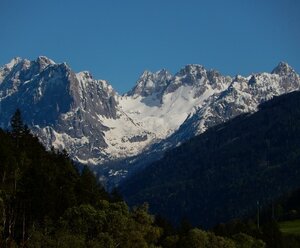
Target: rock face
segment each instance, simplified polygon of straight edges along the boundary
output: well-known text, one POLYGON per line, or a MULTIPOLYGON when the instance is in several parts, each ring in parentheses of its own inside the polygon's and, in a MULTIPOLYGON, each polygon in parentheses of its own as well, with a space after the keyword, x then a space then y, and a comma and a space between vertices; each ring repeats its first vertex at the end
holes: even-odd
POLYGON ((166 87, 169 83, 172 77, 172 75, 167 71, 163 69, 163 70, 153 73, 148 71, 144 71, 140 78, 137 82, 135 87, 126 95, 136 97, 140 96, 145 97, 155 94, 161 94, 166 87))
POLYGON ((101 122, 98 116, 109 118, 116 118, 116 104, 115 93, 112 88, 107 82, 100 80, 93 80, 90 74, 86 72, 75 74, 65 63, 57 64, 45 57, 40 57, 33 61, 23 60, 19 58, 14 59, 7 65, 1 68, 0 77, 0 93, 1 105, 0 120, 2 128, 7 128, 12 114, 18 108, 21 110, 24 122, 28 124, 41 140, 49 149, 52 146, 57 149, 66 149, 75 160, 87 162, 96 162, 92 159, 100 159, 106 155, 101 150, 107 146, 104 137, 104 131, 108 129, 101 122))
POLYGON ((92 165, 109 164, 115 163, 113 167, 101 166, 107 169, 107 175, 125 175, 129 167, 136 168, 141 164, 159 158, 166 149, 176 146, 194 136, 219 123, 224 122, 242 113, 256 111, 258 104, 279 95, 300 89, 300 76, 287 64, 282 62, 270 73, 260 73, 251 75, 247 77, 239 76, 232 78, 228 76, 223 76, 215 70, 208 70, 200 65, 188 65, 183 68, 174 76, 165 70, 154 73, 147 71, 143 73, 133 89, 123 96, 119 95, 105 80, 94 80, 89 72, 74 73, 66 63, 58 64, 46 57, 42 56, 33 61, 17 58, 0 68, 0 124, 2 128, 8 128, 10 119, 16 108, 20 108, 24 120, 48 148, 52 146, 57 149, 66 149, 73 159, 79 162, 92 165))

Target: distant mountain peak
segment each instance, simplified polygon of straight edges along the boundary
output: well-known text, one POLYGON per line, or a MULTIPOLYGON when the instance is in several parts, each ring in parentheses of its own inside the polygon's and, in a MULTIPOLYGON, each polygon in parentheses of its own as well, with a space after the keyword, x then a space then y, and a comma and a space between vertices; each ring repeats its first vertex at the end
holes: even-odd
POLYGON ((44 70, 44 69, 50 65, 55 65, 55 62, 45 57, 38 57, 35 62, 39 65, 40 71, 44 70))
POLYGON ((160 70, 155 73, 156 75, 162 77, 160 76, 172 77, 171 73, 167 70, 166 69, 162 69, 160 70))
POLYGON ((77 76, 81 77, 79 78, 88 79, 93 79, 93 78, 92 74, 88 71, 84 71, 77 73, 77 76))
POLYGON ((38 58, 37 56, 36 62, 40 63, 51 64, 55 64, 55 62, 47 57, 45 56, 39 56, 38 58))
POLYGON ((153 93, 157 93, 159 92, 166 87, 168 82, 172 77, 171 73, 164 69, 163 69, 154 73, 150 71, 146 70, 144 71, 138 80, 135 86, 131 91, 126 94, 128 95, 143 96, 145 97, 150 95, 153 93))
POLYGON ((148 76, 153 74, 154 73, 148 70, 144 70, 140 77, 140 79, 143 78, 149 77, 148 76))
POLYGON ((293 73, 295 73, 294 69, 289 65, 287 65, 289 64, 285 62, 281 62, 272 70, 272 74, 285 75, 293 73))
POLYGON ((16 65, 22 61, 22 58, 20 57, 16 57, 12 59, 9 63, 4 66, 5 67, 9 69, 11 69, 16 65))
POLYGON ((204 66, 203 65, 195 64, 189 64, 185 66, 179 71, 178 75, 179 74, 180 75, 187 74, 204 73, 206 72, 206 70, 204 66))
POLYGON ((159 70, 155 72, 149 71, 150 70, 145 70, 141 75, 137 82, 138 82, 146 78, 150 77, 167 76, 167 77, 171 76, 171 73, 169 72, 165 69, 160 69, 162 70, 159 70))

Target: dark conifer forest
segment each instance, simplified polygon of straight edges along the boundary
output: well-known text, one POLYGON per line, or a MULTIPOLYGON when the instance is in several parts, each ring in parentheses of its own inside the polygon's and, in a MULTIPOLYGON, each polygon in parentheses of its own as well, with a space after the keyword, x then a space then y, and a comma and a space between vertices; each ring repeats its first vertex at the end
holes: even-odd
POLYGON ((151 212, 161 214, 177 224, 185 217, 194 225, 199 225, 206 228, 210 228, 221 222, 227 222, 234 218, 244 218, 256 213, 257 207, 264 208, 280 197, 300 187, 300 92, 295 92, 277 97, 259 106, 258 113, 242 115, 224 124, 216 126, 165 154, 164 158, 154 163, 145 169, 128 178, 126 182, 121 186, 121 191, 129 204, 135 205, 145 201, 149 203, 151 212))
MULTIPOLYGON (((210 232, 206 232, 190 226, 176 230, 166 221, 162 218, 148 214, 148 205, 144 204, 130 209, 116 191, 111 194, 107 193, 97 181, 93 173, 86 166, 79 171, 69 158, 66 152, 59 152, 54 150, 46 151, 37 138, 32 135, 27 127, 22 121, 21 113, 18 109, 11 120, 11 131, 0 130, 0 234, 0 246, 9 248, 16 247, 48 247, 65 248, 88 247, 92 248, 101 247, 201 247, 231 247, 235 247, 242 242, 238 239, 217 236, 210 232)), ((263 247, 263 242, 247 235, 245 239, 258 244, 263 247)))
MULTIPOLYGON (((64 151, 46 150, 36 137, 32 135, 27 126, 23 124, 21 113, 18 109, 11 120, 11 129, 7 131, 0 129, 0 247, 68 248, 85 247, 91 248, 102 247, 171 247, 196 247, 244 247, 299 247, 300 242, 297 236, 282 235, 278 222, 285 220, 293 220, 299 218, 299 190, 287 192, 288 188, 281 188, 282 197, 275 202, 276 214, 270 215, 275 206, 266 204, 260 213, 260 226, 258 226, 256 215, 250 211, 247 218, 231 220, 205 231, 184 217, 174 226, 162 215, 155 215, 155 211, 149 214, 147 202, 129 208, 116 189, 111 193, 107 193, 87 166, 79 170, 64 151)), ((195 162, 200 158, 210 157, 209 151, 219 151, 222 144, 223 157, 210 163, 218 162, 218 168, 225 174, 229 159, 233 165, 242 167, 238 170, 234 170, 239 176, 244 175, 242 171, 254 161, 261 161, 257 166, 265 168, 253 175, 257 167, 246 174, 249 178, 265 173, 270 176, 267 183, 276 187, 277 173, 283 176, 287 173, 290 178, 290 185, 297 186, 299 150, 295 149, 300 141, 294 135, 299 129, 299 119, 294 119, 292 113, 299 113, 299 108, 291 108, 291 105, 284 105, 288 98, 281 97, 262 106, 257 118, 267 124, 269 128, 262 127, 258 137, 264 136, 264 141, 254 142, 248 132, 245 133, 248 143, 256 145, 251 154, 252 160, 246 155, 244 143, 234 132, 213 134, 222 128, 226 130, 232 124, 237 131, 247 128, 242 124, 248 117, 242 116, 226 125, 217 127, 208 132, 201 138, 197 137, 175 151, 167 153, 162 165, 174 158, 173 168, 180 168, 179 164, 184 163, 186 172, 176 176, 178 185, 170 175, 168 184, 164 184, 165 190, 160 191, 164 197, 164 192, 175 186, 173 193, 176 197, 184 189, 186 193, 184 199, 206 201, 201 197, 201 186, 206 181, 197 171, 195 162), (205 149, 205 153, 199 154, 192 160, 187 160, 182 153, 187 146, 193 151, 197 151, 198 147, 205 149), (249 160, 247 164, 242 164, 240 160, 233 161, 232 150, 249 160), (197 178, 199 184, 192 180, 180 180, 192 172, 197 178), (221 140, 229 134, 233 137, 223 146, 221 140), (282 169, 278 173, 276 167, 293 168, 293 173, 282 169), (263 111, 270 108, 275 111, 271 117, 263 111), (269 150, 260 149, 262 144, 269 145, 269 150), (279 145, 275 147, 271 144, 281 144, 285 144, 285 150, 279 145), (219 145, 213 143, 220 139, 219 145), (286 134, 281 133, 286 130, 286 134)), ((173 201, 169 204, 170 196, 159 200, 167 212, 174 214, 174 206, 184 203, 183 198, 177 198, 177 203, 173 201)), ((213 165, 210 172, 203 162, 206 178, 211 180, 218 175, 213 165)), ((140 189, 151 180, 155 183, 159 179, 156 173, 141 177, 144 182, 140 189)), ((192 208, 190 213, 197 221, 208 213, 192 208)), ((244 199, 239 192, 240 183, 231 187, 237 192, 235 196, 243 203, 244 199)), ((299 93, 289 96, 289 100, 299 107, 299 93)), ((144 192, 144 196, 149 196, 162 188, 156 186, 144 192)), ((249 130, 254 129, 255 123, 249 122, 249 130)), ((131 183, 138 183, 135 179, 131 183)))

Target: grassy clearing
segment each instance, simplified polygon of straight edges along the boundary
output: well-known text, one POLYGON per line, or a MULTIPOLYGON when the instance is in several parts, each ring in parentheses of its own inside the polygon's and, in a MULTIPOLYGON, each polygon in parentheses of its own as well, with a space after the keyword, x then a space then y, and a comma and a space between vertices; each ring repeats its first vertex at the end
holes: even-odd
POLYGON ((279 223, 280 229, 283 234, 288 234, 299 235, 300 237, 300 219, 298 220, 289 221, 281 222, 279 223))

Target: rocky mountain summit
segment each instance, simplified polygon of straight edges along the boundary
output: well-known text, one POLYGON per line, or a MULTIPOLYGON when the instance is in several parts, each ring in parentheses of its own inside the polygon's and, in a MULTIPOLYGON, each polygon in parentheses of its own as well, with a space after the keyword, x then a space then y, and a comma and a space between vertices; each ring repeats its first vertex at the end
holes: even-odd
POLYGON ((1 105, 0 120, 2 128, 7 128, 12 114, 18 107, 21 110, 24 120, 34 132, 49 149, 52 146, 57 149, 66 149, 75 160, 82 161, 86 163, 95 162, 93 159, 97 159, 105 156, 102 151, 107 145, 104 138, 104 132, 108 129, 99 121, 99 116, 106 118, 116 118, 116 108, 115 93, 110 85, 106 81, 93 79, 88 72, 74 73, 66 63, 58 64, 45 57, 40 57, 33 61, 18 58, 14 59, 8 64, 1 68, 0 77, 0 101, 1 105))

